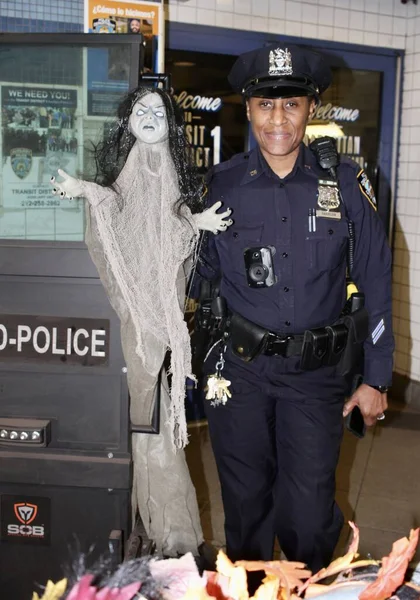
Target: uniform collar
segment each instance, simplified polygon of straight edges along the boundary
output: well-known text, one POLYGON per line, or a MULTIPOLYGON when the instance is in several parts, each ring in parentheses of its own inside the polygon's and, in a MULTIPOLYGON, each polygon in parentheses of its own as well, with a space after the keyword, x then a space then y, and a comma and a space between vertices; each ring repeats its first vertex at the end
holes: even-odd
MULTIPOLYGON (((305 144, 301 143, 298 156, 294 167, 291 173, 284 179, 288 180, 294 177, 298 171, 315 178, 325 177, 326 173, 318 164, 313 153, 305 144)), ((258 146, 250 152, 246 171, 239 185, 245 185, 259 178, 263 173, 270 178, 278 178, 272 170, 263 156, 259 148, 258 146)))
POLYGON ((259 149, 258 145, 257 147, 250 151, 246 170, 244 175, 239 185, 244 185, 259 178, 265 171, 265 166, 269 168, 259 149))

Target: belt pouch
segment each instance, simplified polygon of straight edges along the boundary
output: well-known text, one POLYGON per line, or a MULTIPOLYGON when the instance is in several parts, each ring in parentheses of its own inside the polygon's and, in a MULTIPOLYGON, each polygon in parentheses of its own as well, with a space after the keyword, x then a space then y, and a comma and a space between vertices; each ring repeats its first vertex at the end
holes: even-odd
POLYGON ((364 342, 368 336, 369 330, 369 320, 367 311, 364 307, 355 312, 341 318, 340 322, 344 324, 348 331, 347 343, 337 367, 337 374, 343 376, 352 372, 360 360, 363 354, 363 346, 364 342))
POLYGON ((307 330, 305 331, 302 349, 300 367, 304 370, 313 370, 322 367, 327 356, 329 344, 329 337, 326 328, 317 328, 319 329, 307 330))
POLYGON ((229 332, 232 350, 235 355, 247 362, 251 361, 263 351, 267 340, 268 334, 267 330, 253 323, 236 313, 234 313, 230 320, 229 332))
POLYGON ((339 323, 331 326, 327 326, 326 330, 329 337, 329 347, 327 356, 324 362, 325 365, 332 366, 337 365, 346 346, 348 335, 348 329, 343 323, 339 323))

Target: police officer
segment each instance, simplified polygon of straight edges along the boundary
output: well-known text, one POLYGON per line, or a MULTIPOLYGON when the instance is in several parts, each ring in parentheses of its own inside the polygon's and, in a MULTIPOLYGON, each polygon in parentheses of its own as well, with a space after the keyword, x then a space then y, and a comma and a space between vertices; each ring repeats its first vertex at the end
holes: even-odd
POLYGON ((305 129, 331 80, 330 70, 322 57, 306 49, 278 43, 239 56, 230 73, 229 80, 234 90, 242 94, 257 147, 213 168, 208 180, 208 205, 220 201, 232 209, 233 225, 217 236, 210 233, 199 260, 199 274, 209 281, 220 280, 220 296, 225 299, 230 315, 235 315, 236 323, 231 323, 228 342, 217 345, 204 365, 208 376, 218 372, 209 389, 206 413, 222 490, 227 548, 230 559, 272 559, 275 535, 288 559, 303 561, 314 571, 329 563, 343 524, 343 516, 335 501, 335 475, 343 429, 343 417, 357 404, 368 427, 374 424, 387 408, 387 386, 391 384, 393 344, 391 320, 391 257, 384 230, 376 211, 375 197, 365 173, 352 161, 342 156, 336 184, 314 154, 303 142, 305 129), (324 363, 318 368, 303 366, 303 334, 313 340, 338 320, 346 302, 346 278, 350 220, 354 230, 354 256, 353 279, 364 294, 369 320, 369 332, 364 344, 364 382, 344 405, 348 379, 338 374, 337 365, 324 363), (222 395, 214 393, 222 380, 222 395))

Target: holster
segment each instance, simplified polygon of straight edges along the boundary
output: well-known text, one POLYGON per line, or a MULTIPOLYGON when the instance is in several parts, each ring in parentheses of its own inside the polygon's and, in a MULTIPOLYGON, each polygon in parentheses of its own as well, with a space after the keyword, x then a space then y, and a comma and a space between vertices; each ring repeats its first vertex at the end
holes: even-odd
POLYGON ((337 374, 343 376, 353 372, 356 365, 360 362, 363 351, 363 345, 369 334, 369 320, 367 311, 364 307, 348 315, 344 316, 340 319, 341 323, 347 328, 348 333, 347 342, 343 353, 337 367, 337 374))
POLYGON ((200 287, 199 300, 198 307, 195 313, 194 320, 194 331, 205 331, 209 332, 212 330, 214 317, 212 311, 213 300, 218 298, 220 282, 218 281, 214 283, 202 279, 200 287))
POLYGON ((194 316, 194 324, 191 343, 192 349, 193 371, 196 375, 200 374, 208 349, 212 344, 216 331, 222 328, 222 325, 227 315, 223 314, 223 300, 219 295, 219 281, 212 283, 203 279, 200 287, 199 304, 194 316))
POLYGON ((264 350, 269 333, 267 330, 254 323, 253 323, 236 313, 231 315, 229 322, 229 337, 233 353, 244 361, 248 362, 252 360, 264 350))

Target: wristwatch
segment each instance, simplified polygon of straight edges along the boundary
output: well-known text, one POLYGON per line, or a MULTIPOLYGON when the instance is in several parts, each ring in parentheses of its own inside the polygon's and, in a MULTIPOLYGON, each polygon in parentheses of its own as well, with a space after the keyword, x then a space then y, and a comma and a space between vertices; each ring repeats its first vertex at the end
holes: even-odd
POLYGON ((371 385, 372 388, 377 390, 381 393, 387 393, 389 389, 389 387, 387 386, 379 386, 371 385))

